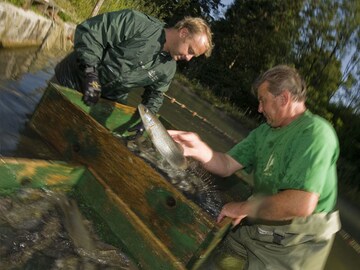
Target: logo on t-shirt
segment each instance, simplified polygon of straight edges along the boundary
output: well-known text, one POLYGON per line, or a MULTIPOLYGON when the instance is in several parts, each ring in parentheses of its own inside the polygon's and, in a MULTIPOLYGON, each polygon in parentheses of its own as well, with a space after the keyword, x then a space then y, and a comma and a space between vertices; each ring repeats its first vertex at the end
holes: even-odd
POLYGON ((268 176, 272 176, 274 161, 275 159, 272 153, 269 158, 265 168, 263 172, 263 175, 268 176))

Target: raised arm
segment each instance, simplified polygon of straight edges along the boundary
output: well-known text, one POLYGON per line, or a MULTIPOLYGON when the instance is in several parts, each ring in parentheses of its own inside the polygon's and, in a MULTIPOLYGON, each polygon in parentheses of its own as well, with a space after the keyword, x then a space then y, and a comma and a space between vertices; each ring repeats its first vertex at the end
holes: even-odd
POLYGON ((183 147, 185 156, 191 157, 197 160, 202 164, 204 168, 210 172, 220 176, 226 177, 232 174, 236 171, 243 168, 243 166, 228 155, 224 153, 214 151, 204 142, 201 139, 196 133, 188 132, 184 131, 168 130, 173 139, 183 147))

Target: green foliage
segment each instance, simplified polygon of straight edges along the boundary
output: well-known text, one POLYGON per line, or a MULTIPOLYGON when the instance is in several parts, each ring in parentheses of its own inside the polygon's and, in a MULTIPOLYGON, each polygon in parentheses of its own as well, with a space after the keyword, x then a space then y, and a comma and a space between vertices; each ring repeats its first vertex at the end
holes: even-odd
POLYGON ((141 8, 142 6, 142 11, 155 16, 163 20, 170 25, 172 25, 176 22, 181 19, 185 16, 199 16, 208 19, 209 21, 213 20, 212 13, 216 15, 219 8, 223 6, 220 0, 196 0, 198 1, 190 0, 175 1, 171 0, 155 0, 151 1, 143 0, 135 0, 141 8))
POLYGON ((65 22, 71 22, 72 20, 71 16, 64 12, 60 11, 59 11, 58 15, 61 20, 65 22))
POLYGON ((313 51, 310 55, 303 55, 297 66, 307 83, 308 89, 308 94, 307 105, 312 111, 321 115, 331 121, 331 113, 327 112, 327 107, 330 101, 331 96, 337 91, 339 82, 341 78, 341 65, 340 61, 333 57, 330 57, 328 52, 320 50, 316 55, 313 51))
POLYGON ((201 60, 198 65, 194 65, 185 70, 186 74, 193 77, 199 78, 201 82, 211 88, 217 96, 224 100, 228 100, 245 110, 249 110, 257 117, 257 102, 255 97, 251 93, 251 86, 253 82, 260 73, 277 63, 287 63, 292 49, 293 40, 297 38, 298 20, 298 14, 301 8, 301 1, 280 0, 250 1, 244 1, 236 0, 234 3, 227 11, 224 18, 213 23, 213 27, 215 47, 213 55, 210 59, 205 61, 201 60))
MULTIPOLYGON (((171 25, 186 16, 200 16, 212 20, 212 14, 217 14, 218 8, 223 6, 220 2, 220 0, 209 0, 211 1, 201 0, 196 1, 190 0, 177 1, 169 0, 155 0, 151 1, 143 0, 106 0, 102 5, 99 13, 101 13, 129 8, 135 9, 163 20, 170 25, 171 25)), ((91 16, 93 9, 98 0, 56 0, 56 3, 66 11, 69 17, 71 17, 73 22, 78 23, 91 16)))
POLYGON ((342 152, 346 153, 346 159, 357 161, 360 165, 360 118, 358 115, 354 114, 352 109, 340 105, 336 105, 332 104, 334 105, 329 106, 329 110, 331 110, 333 114, 333 122, 339 123, 335 127, 337 131, 340 141, 341 147, 342 152))
POLYGON ((359 168, 360 160, 360 119, 359 115, 355 114, 353 109, 339 104, 331 104, 327 107, 332 114, 332 122, 333 122, 339 138, 340 146, 340 158, 338 164, 338 171, 340 192, 347 197, 360 206, 360 199, 359 195, 360 189, 360 166, 359 168))
POLYGON ((329 119, 332 115, 327 110, 330 99, 335 93, 343 82, 342 81, 341 63, 342 57, 347 50, 352 38, 353 33, 359 25, 351 19, 355 14, 353 6, 348 4, 348 2, 332 0, 322 0, 320 1, 306 1, 301 13, 302 27, 299 29, 301 34, 299 38, 294 44, 293 62, 303 75, 307 83, 309 89, 308 94, 308 105, 314 111, 329 119))
POLYGON ((8 2, 16 6, 20 6, 20 7, 24 5, 26 1, 27 0, 5 0, 5 2, 8 2))
MULTIPOLYGON (((216 14, 216 10, 221 6, 220 0, 212 0, 208 1, 202 0, 197 1, 189 0, 178 1, 168 0, 156 0, 152 1, 142 0, 105 0, 102 6, 99 13, 101 13, 123 9, 130 8, 138 10, 163 20, 168 23, 171 24, 186 16, 200 16, 206 18, 211 19, 211 10, 216 14)), ((81 1, 75 0, 58 0, 56 2, 71 14, 75 22, 79 22, 84 20, 90 16, 97 0, 86 0, 81 1)))
MULTIPOLYGON (((56 0, 57 5, 59 5, 62 9, 66 10, 66 15, 60 15, 61 18, 65 17, 65 21, 71 21, 76 23, 80 23, 91 16, 93 8, 94 8, 98 0, 88 0, 84 1, 72 0, 56 0)), ((125 0, 106 0, 103 4, 100 9, 99 14, 106 12, 124 9, 127 8, 132 8, 141 10, 135 1, 125 0)))

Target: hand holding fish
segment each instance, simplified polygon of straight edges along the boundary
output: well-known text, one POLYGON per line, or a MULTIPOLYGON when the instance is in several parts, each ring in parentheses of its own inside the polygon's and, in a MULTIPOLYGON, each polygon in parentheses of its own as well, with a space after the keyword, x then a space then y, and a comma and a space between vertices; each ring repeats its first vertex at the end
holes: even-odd
POLYGON ((187 162, 183 154, 183 150, 181 146, 173 140, 165 128, 157 117, 147 108, 143 104, 139 104, 138 109, 143 125, 151 140, 155 147, 159 152, 168 162, 172 167, 184 170, 187 168, 187 162))
POLYGON ((213 150, 204 142, 201 139, 196 133, 183 131, 173 130, 168 130, 168 132, 175 142, 179 143, 183 148, 184 152, 183 154, 188 157, 192 157, 197 160, 204 164, 208 162, 212 159, 213 155, 213 150))
POLYGON ((227 154, 219 152, 213 150, 203 141, 200 138, 196 133, 188 132, 184 131, 168 130, 168 133, 172 136, 173 140, 181 145, 184 151, 184 156, 191 157, 201 162, 204 168, 210 172, 217 175, 221 176, 226 177, 230 175, 239 169, 243 168, 243 166, 227 154))

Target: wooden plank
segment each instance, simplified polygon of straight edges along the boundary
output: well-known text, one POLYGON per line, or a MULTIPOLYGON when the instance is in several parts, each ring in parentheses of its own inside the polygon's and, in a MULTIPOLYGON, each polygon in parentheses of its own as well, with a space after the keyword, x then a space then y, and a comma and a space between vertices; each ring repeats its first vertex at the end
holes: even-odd
MULTIPOLYGON (((208 253, 209 249, 223 236, 230 223, 219 225, 196 205, 187 199, 167 181, 140 158, 131 153, 121 142, 77 105, 70 102, 68 98, 61 93, 61 89, 54 85, 50 85, 44 95, 38 107, 31 120, 30 125, 45 139, 49 142, 67 159, 76 161, 86 165, 95 172, 119 199, 123 205, 124 214, 135 217, 123 222, 131 222, 133 226, 147 232, 149 239, 158 239, 151 242, 159 257, 167 256, 173 258, 174 269, 181 269, 187 265, 193 267, 201 256, 208 253)), ((77 103, 82 98, 78 96, 77 103)))
MULTIPOLYGON (((90 177, 84 181, 80 181, 76 187, 77 200, 91 208, 96 214, 100 222, 94 224, 101 226, 99 232, 103 240, 120 248, 128 255, 133 258, 136 263, 143 269, 184 269, 182 264, 173 265, 176 260, 172 254, 168 253, 164 256, 157 247, 161 247, 162 243, 153 243, 159 241, 144 225, 121 198, 115 194, 112 190, 96 173, 87 171, 90 177), (104 230, 104 222, 109 230, 104 230)), ((88 217, 96 223, 96 219, 91 215, 88 217)), ((162 248, 165 254, 167 249, 162 248)))
POLYGON ((116 102, 104 99, 100 99, 97 105, 93 106, 87 106, 83 103, 82 99, 82 95, 78 92, 71 89, 62 87, 60 92, 70 101, 93 118, 100 124, 105 127, 109 130, 117 133, 124 136, 130 135, 126 131, 128 128, 138 123, 140 119, 135 114, 136 108, 117 103, 116 102))
POLYGON ((20 158, 0 157, 0 187, 1 193, 10 193, 19 188, 24 186, 37 188, 44 187, 50 187, 54 188, 58 187, 63 188, 72 188, 77 182, 86 169, 84 166, 80 166, 70 165, 63 162, 39 160, 20 158))

